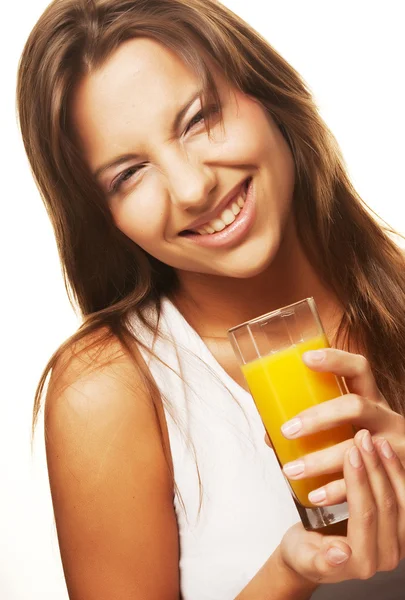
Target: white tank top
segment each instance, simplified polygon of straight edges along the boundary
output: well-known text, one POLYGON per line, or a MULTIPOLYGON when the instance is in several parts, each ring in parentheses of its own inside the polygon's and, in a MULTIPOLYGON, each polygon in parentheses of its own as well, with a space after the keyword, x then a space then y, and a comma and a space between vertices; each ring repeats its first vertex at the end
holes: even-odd
MULTIPOLYGON (((165 412, 173 462, 175 480, 186 510, 186 515, 176 492, 174 500, 179 532, 181 592, 183 600, 233 600, 254 576, 278 545, 287 529, 300 519, 274 453, 264 442, 265 430, 250 394, 232 379, 216 360, 203 341, 170 300, 163 297, 159 330, 170 338, 155 340, 153 350, 169 367, 152 358, 140 348, 160 391, 169 402, 165 412), (199 481, 195 458, 197 462, 202 488, 202 505, 199 513, 200 498, 199 481)), ((320 586, 312 596, 313 600, 339 600, 343 598, 361 600, 405 600, 405 561, 395 572, 378 574, 370 580, 320 586)), ((149 348, 152 344, 151 335, 134 316, 130 325, 149 348)))

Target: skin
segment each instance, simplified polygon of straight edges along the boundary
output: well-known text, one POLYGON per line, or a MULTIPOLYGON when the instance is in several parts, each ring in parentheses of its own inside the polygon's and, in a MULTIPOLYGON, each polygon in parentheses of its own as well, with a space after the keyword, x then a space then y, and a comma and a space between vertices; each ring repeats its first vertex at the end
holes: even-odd
MULTIPOLYGON (((100 69, 78 82, 72 106, 73 122, 85 160, 93 173, 119 156, 130 153, 140 155, 105 171, 98 178, 118 228, 147 252, 177 269, 181 288, 175 300, 183 315, 204 339, 225 338, 227 328, 248 319, 309 296, 314 296, 328 337, 331 341, 343 310, 309 263, 299 243, 292 212, 294 161, 288 145, 273 120, 256 100, 232 88, 215 71, 224 115, 224 130, 214 121, 213 140, 209 140, 202 121, 186 131, 188 124, 200 108, 198 99, 189 107, 176 132, 171 129, 176 113, 198 89, 198 80, 173 53, 151 40, 139 38, 122 44, 100 69), (256 192, 256 221, 244 240, 231 248, 201 248, 178 234, 193 221, 216 206, 229 191, 248 176, 252 176, 256 192), (109 193, 112 183, 125 171, 127 179, 117 193, 109 193), (126 170, 137 165, 144 165, 136 175, 126 170)), ((394 568, 405 554, 405 426, 403 418, 392 411, 378 390, 365 357, 329 348, 321 361, 311 361, 310 352, 304 359, 308 367, 345 377, 351 393, 308 410, 296 417, 303 421, 299 436, 330 428, 344 422, 351 423, 362 429, 353 440, 304 458, 304 477, 330 472, 344 472, 344 477, 329 485, 322 505, 348 500, 351 511, 347 537, 334 538, 304 531, 300 524, 291 529, 283 539, 277 554, 285 567, 314 583, 339 581, 355 577, 368 578, 376 571, 394 568), (346 560, 337 565, 327 553, 332 546, 346 553, 346 560), (385 457, 381 450, 388 439, 394 452, 391 458, 385 457), (363 443, 368 432, 372 434, 371 451, 363 443), (355 454, 357 466, 350 463, 355 454)), ((226 354, 228 341, 213 351, 219 359, 226 354)), ((264 590, 267 576, 263 570, 264 590)))
POLYGON ((217 119, 213 121, 213 140, 209 141, 203 121, 195 125, 185 134, 187 125, 201 107, 198 98, 185 114, 177 132, 172 132, 171 127, 178 109, 198 90, 198 81, 177 56, 153 40, 141 38, 125 42, 99 70, 82 80, 77 87, 72 109, 75 127, 88 165, 93 172, 119 155, 135 153, 140 156, 102 173, 98 180, 104 191, 117 227, 146 251, 177 270, 182 285, 176 303, 201 336, 224 336, 228 328, 240 322, 311 295, 315 298, 328 334, 332 336, 340 310, 335 300, 316 275, 299 244, 292 217, 291 206, 294 181, 294 163, 290 148, 273 120, 256 100, 229 86, 217 71, 216 75, 223 111, 224 131, 217 119), (233 248, 201 248, 178 234, 197 218, 216 207, 227 193, 248 176, 253 176, 256 193, 256 220, 245 239, 233 248), (107 194, 112 182, 127 169, 138 165, 145 165, 136 173, 132 172, 117 194, 107 194), (198 325, 193 317, 198 311, 198 325))

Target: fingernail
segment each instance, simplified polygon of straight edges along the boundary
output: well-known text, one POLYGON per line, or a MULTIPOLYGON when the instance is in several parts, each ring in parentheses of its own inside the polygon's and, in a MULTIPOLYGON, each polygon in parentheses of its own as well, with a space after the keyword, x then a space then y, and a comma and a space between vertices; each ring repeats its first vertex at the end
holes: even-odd
POLYGON ((317 364, 321 363, 324 359, 326 355, 326 353, 322 350, 316 350, 312 351, 308 351, 302 354, 303 360, 313 363, 317 364))
POLYGON ((346 561, 349 557, 348 555, 339 548, 335 547, 330 547, 332 548, 329 548, 326 554, 328 560, 334 564, 341 564, 346 561))
POLYGON ((362 461, 360 453, 357 448, 356 446, 353 446, 350 451, 349 454, 349 460, 352 466, 356 468, 360 468, 362 464, 362 461))
POLYGON ((294 435, 300 431, 302 427, 302 422, 300 418, 296 418, 289 421, 288 421, 281 426, 281 430, 284 436, 289 437, 293 436, 294 435))
POLYGON ((316 504, 317 503, 323 502, 326 498, 326 492, 323 487, 313 491, 309 493, 308 497, 310 501, 311 502, 316 504))
POLYGON ((367 430, 362 438, 361 442, 362 444, 363 449, 367 451, 368 452, 373 452, 374 450, 374 445, 370 434, 367 430))
POLYGON ((389 459, 393 457, 394 453, 391 446, 387 440, 385 440, 381 445, 381 451, 385 458, 389 459))
POLYGON ((304 473, 305 466, 304 461, 300 460, 292 462, 291 462, 284 465, 283 468, 284 473, 289 477, 292 477, 300 475, 304 473))

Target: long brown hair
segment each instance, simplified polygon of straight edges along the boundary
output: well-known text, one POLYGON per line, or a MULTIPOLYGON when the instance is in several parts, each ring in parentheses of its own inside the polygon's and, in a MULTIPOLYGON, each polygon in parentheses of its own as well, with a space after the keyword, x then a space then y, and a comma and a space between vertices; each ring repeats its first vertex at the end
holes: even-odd
POLYGON ((17 89, 18 110, 22 135, 31 168, 54 228, 67 291, 72 305, 77 306, 83 322, 79 329, 57 349, 47 364, 37 387, 33 412, 33 432, 47 378, 64 353, 84 341, 99 346, 118 339, 140 371, 156 407, 161 398, 153 378, 140 359, 129 323, 133 312, 157 333, 158 325, 146 322, 142 310, 151 303, 160 315, 160 299, 177 288, 176 271, 149 255, 116 228, 102 193, 83 162, 70 127, 69 101, 77 81, 101 65, 123 41, 140 36, 152 38, 175 52, 199 77, 203 85, 202 104, 218 96, 210 71, 209 60, 223 73, 231 85, 259 100, 278 125, 290 146, 295 161, 296 179, 293 202, 298 232, 305 251, 322 279, 336 295, 345 310, 337 338, 349 351, 355 341, 365 348, 379 386, 394 411, 405 412, 405 362, 403 355, 405 332, 405 272, 403 255, 391 238, 392 231, 375 220, 352 186, 336 141, 318 113, 310 92, 299 74, 251 27, 225 7, 213 0, 55 0, 47 8, 30 34, 20 61, 17 89))

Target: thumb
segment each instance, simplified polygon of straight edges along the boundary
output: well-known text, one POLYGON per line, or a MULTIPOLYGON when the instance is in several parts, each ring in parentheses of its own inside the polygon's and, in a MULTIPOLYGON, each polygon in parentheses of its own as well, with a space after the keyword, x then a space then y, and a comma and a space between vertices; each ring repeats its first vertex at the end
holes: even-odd
POLYGON ((323 541, 322 547, 316 556, 314 562, 318 572, 323 575, 327 575, 331 568, 334 572, 337 567, 344 567, 351 555, 352 554, 350 546, 344 542, 342 538, 334 538, 326 536, 323 541))
POLYGON ((267 445, 271 448, 273 448, 272 444, 269 437, 267 433, 266 433, 264 438, 267 445))

